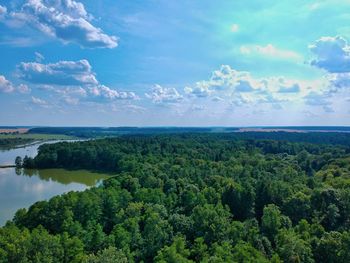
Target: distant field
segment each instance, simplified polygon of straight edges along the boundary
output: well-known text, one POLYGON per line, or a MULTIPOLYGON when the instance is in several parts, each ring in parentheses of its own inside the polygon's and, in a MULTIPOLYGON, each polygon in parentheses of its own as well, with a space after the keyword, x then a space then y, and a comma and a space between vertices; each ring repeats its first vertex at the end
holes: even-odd
POLYGON ((280 128, 270 127, 272 128, 264 127, 259 127, 255 128, 240 128, 234 131, 235 132, 279 132, 300 133, 320 132, 327 133, 332 132, 345 133, 350 133, 350 128, 348 127, 292 127, 280 128))
POLYGON ((29 129, 27 128, 0 128, 0 134, 5 134, 18 133, 20 134, 27 133, 29 129))
POLYGON ((23 139, 40 140, 53 140, 70 139, 74 139, 77 137, 60 134, 43 134, 27 133, 24 133, 20 134, 0 134, 0 139, 4 139, 19 138, 23 139))

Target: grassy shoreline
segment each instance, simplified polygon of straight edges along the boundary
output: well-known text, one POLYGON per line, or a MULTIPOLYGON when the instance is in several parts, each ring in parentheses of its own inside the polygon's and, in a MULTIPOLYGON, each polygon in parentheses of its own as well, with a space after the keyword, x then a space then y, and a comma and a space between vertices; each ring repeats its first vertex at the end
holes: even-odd
POLYGON ((47 141, 60 140, 72 140, 76 139, 76 137, 64 135, 50 134, 0 134, 0 150, 6 150, 16 148, 20 148, 28 146, 47 141))
POLYGON ((0 134, 0 139, 13 139, 17 138, 24 139, 43 140, 51 140, 70 139, 76 139, 76 137, 67 135, 59 134, 35 134, 26 133, 22 134, 0 134))

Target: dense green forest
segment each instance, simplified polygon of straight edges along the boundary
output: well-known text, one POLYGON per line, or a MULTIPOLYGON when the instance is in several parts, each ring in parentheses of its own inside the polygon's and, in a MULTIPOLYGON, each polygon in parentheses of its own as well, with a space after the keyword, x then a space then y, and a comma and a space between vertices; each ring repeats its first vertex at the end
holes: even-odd
POLYGON ((219 130, 222 131, 227 129, 228 131, 237 130, 239 128, 215 128, 177 127, 104 127, 106 128, 100 127, 37 127, 29 130, 28 133, 41 134, 58 134, 65 135, 74 136, 82 138, 91 138, 113 136, 117 136, 129 134, 168 134, 181 133, 210 132, 219 130))
MULTIPOLYGON (((44 201, 37 202, 28 209, 19 209, 13 220, 0 229, 0 262, 184 262, 307 262, 350 263, 350 145, 341 146, 301 143, 273 140, 256 140, 240 138, 230 134, 176 134, 174 135, 133 136, 69 143, 60 143, 41 146, 36 159, 24 158, 24 166, 40 168, 62 167, 70 169, 82 168, 112 173, 113 177, 104 181, 103 185, 81 192, 72 192, 44 201)), ((324 141, 331 140, 326 134, 324 141)))

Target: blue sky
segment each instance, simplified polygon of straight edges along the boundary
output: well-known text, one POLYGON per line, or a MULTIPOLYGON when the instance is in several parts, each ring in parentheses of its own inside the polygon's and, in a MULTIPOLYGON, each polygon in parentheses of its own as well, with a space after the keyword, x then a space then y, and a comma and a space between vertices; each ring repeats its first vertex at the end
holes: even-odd
POLYGON ((350 13, 350 1, 299 1, 271 1, 265 0, 209 1, 205 0, 181 1, 152 0, 148 1, 106 0, 95 1, 59 0, 0 0, 0 125, 110 126, 246 126, 269 125, 350 125, 350 13))

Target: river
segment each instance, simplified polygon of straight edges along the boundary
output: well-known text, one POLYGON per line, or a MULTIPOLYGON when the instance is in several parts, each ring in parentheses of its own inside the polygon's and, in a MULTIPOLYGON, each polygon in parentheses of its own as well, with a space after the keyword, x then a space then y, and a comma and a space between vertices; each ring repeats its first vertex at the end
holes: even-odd
MULTIPOLYGON (((0 168, 0 226, 5 224, 7 220, 12 219, 16 211, 20 208, 27 208, 32 204, 41 200, 46 200, 56 195, 59 195, 71 191, 82 191, 92 186, 100 184, 102 180, 109 176, 105 174, 95 173, 83 170, 74 171, 70 171, 62 169, 46 169, 36 170, 9 168, 0 168)), ((0 165, 9 165, 14 164, 14 159, 18 156, 24 157, 26 155, 31 157, 35 157, 39 146, 44 143, 39 143, 34 145, 8 150, 0 150, 0 165)), ((54 143, 52 141, 48 143, 54 143)))

